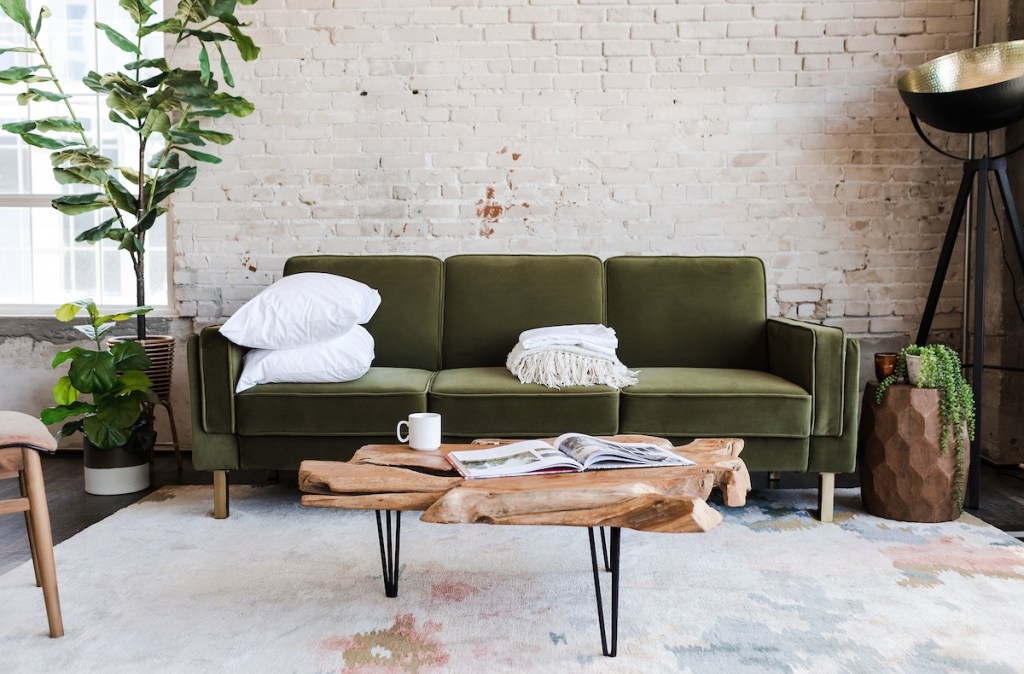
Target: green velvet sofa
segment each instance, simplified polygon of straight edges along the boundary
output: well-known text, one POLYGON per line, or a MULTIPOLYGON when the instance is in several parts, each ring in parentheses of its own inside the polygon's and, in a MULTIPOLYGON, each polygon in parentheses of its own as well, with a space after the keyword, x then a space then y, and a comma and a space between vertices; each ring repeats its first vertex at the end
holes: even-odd
POLYGON ((214 517, 227 517, 228 471, 239 469, 295 469, 303 459, 346 460, 363 444, 394 442, 395 423, 415 410, 440 412, 446 441, 465 442, 480 437, 550 437, 565 432, 649 434, 682 443, 698 437, 739 437, 745 440, 743 459, 752 471, 792 471, 820 473, 821 519, 830 520, 835 474, 855 470, 860 348, 838 328, 767 316, 764 263, 753 257, 620 256, 604 260, 588 255, 481 255, 456 255, 445 260, 424 256, 300 256, 287 260, 283 273, 328 272, 359 280, 380 291, 381 306, 366 327, 374 337, 376 358, 368 374, 355 381, 333 384, 266 384, 235 394, 245 349, 228 341, 213 325, 188 341, 194 466, 215 473, 214 517), (522 384, 503 365, 523 329, 574 323, 603 323, 616 329, 620 360, 640 373, 638 384, 619 390, 603 386, 551 388, 522 384))

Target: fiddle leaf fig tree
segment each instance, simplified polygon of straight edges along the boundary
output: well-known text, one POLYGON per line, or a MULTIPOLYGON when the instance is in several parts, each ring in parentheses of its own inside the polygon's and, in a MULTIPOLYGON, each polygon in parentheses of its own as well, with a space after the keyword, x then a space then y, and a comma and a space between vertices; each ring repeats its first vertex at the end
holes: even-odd
MULTIPOLYGON (((23 52, 32 63, 0 69, 0 83, 26 87, 17 97, 19 104, 50 102, 59 104, 67 114, 2 124, 4 130, 19 136, 26 144, 49 150, 55 179, 61 184, 89 186, 87 191, 54 198, 51 205, 68 217, 103 209, 100 222, 80 233, 75 240, 94 243, 111 239, 130 256, 135 278, 137 306, 145 306, 145 247, 147 233, 165 212, 171 195, 195 181, 197 166, 183 164, 183 155, 197 162, 220 163, 220 157, 203 150, 208 144, 225 145, 233 141, 233 135, 209 128, 210 121, 228 115, 244 117, 255 109, 247 99, 221 91, 221 81, 230 88, 235 85, 229 62, 231 44, 243 61, 255 61, 260 50, 242 30, 247 27, 234 16, 237 5, 253 5, 257 0, 180 0, 170 18, 160 18, 148 0, 118 0, 118 6, 131 17, 135 32, 126 36, 105 23, 96 22, 97 39, 105 39, 126 55, 123 70, 101 74, 91 70, 81 80, 88 89, 104 96, 110 122, 129 128, 137 140, 137 151, 130 165, 118 165, 117 158, 104 155, 95 139, 89 136, 39 37, 50 12, 44 5, 34 17, 26 0, 0 0, 0 10, 26 32, 30 46, 0 48, 0 53, 23 52), (175 46, 194 41, 199 45, 196 68, 172 67, 166 58, 143 58, 143 40, 164 40, 168 35, 175 46)), ((137 337, 146 337, 145 314, 137 315, 137 337)))

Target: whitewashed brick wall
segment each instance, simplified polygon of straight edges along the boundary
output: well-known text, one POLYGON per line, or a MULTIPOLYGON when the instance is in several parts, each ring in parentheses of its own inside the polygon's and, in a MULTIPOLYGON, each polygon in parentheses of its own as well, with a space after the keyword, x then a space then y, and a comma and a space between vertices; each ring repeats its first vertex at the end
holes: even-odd
MULTIPOLYGON (((238 134, 219 167, 205 167, 193 189, 175 202, 175 295, 180 313, 203 325, 226 316, 279 275, 286 257, 296 254, 519 252, 756 255, 766 260, 772 294, 770 313, 825 321, 872 340, 901 339, 916 330, 960 173, 959 165, 926 148, 914 132, 894 86, 898 74, 938 55, 970 46, 970 0, 844 1, 482 0, 260 0, 254 7, 238 9, 264 51, 256 63, 235 68, 240 91, 258 105, 253 116, 224 126, 238 134)), ((959 326, 959 283, 953 275, 936 321, 939 330, 959 326)))

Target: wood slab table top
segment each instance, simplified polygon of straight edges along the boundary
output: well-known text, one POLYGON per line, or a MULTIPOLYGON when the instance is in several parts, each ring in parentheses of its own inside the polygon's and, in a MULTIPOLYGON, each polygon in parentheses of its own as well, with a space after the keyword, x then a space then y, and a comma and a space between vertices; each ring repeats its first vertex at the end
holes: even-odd
POLYGON ((721 489, 725 506, 744 506, 751 478, 739 455, 744 445, 740 439, 701 439, 677 448, 666 440, 644 436, 612 436, 619 442, 654 442, 694 461, 696 465, 653 468, 617 469, 466 480, 459 475, 444 457, 447 452, 484 448, 513 441, 495 440, 463 445, 448 444, 435 451, 416 451, 402 445, 368 445, 358 450, 348 462, 306 460, 300 465, 299 482, 304 506, 347 509, 423 511, 422 521, 440 523, 526 524, 624 528, 662 532, 694 532, 711 530, 721 522, 722 516, 705 502, 714 487, 721 489))

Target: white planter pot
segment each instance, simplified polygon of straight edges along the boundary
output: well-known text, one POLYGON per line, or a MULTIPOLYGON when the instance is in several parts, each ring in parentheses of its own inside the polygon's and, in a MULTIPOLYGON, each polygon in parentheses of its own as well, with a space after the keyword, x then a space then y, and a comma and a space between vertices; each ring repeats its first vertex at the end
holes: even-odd
POLYGON ((917 386, 921 375, 921 357, 917 355, 906 355, 906 361, 907 375, 909 383, 914 386, 917 386))
POLYGON ((141 465, 116 468, 84 468, 84 488, 87 493, 95 495, 116 495, 133 493, 147 489, 150 483, 150 467, 148 462, 141 465))

